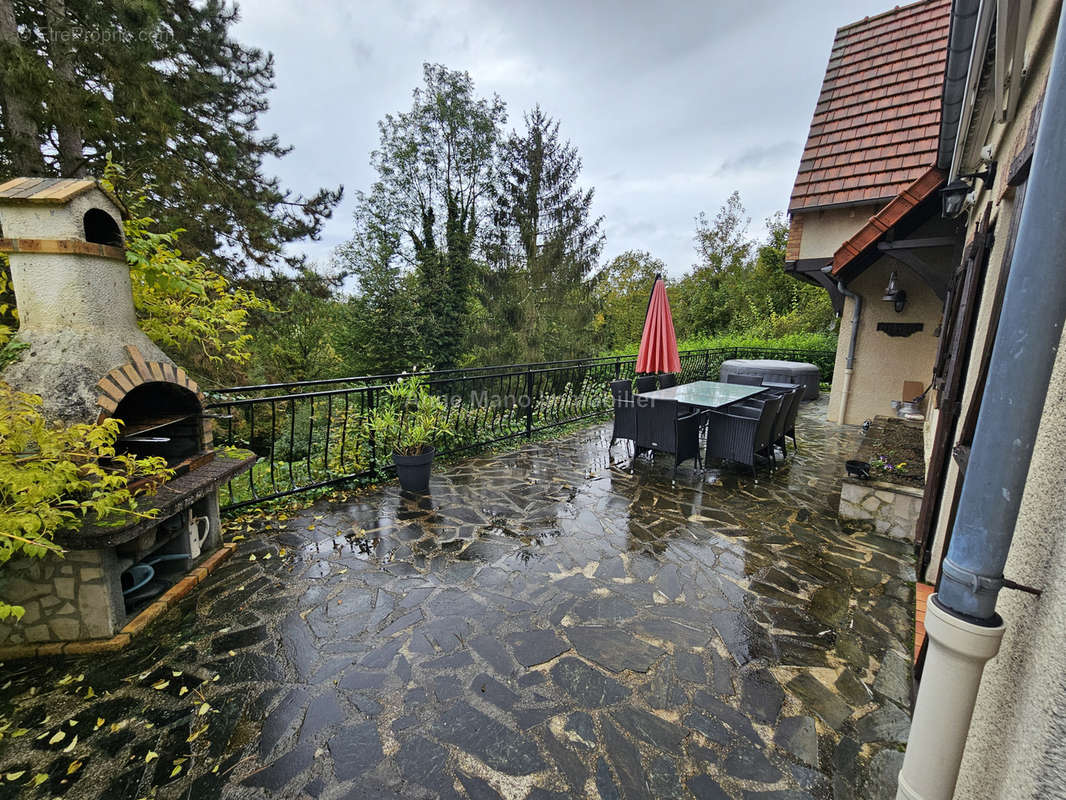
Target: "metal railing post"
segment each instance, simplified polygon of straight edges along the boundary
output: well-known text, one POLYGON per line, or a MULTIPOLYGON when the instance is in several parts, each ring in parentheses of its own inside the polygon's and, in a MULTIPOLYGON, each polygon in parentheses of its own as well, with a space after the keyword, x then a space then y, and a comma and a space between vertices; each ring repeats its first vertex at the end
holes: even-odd
MULTIPOLYGON (((369 427, 368 434, 368 439, 370 450, 370 472, 376 474, 377 472, 376 439, 373 427, 369 427)), ((374 391, 373 386, 369 386, 366 391, 367 397, 367 411, 368 419, 372 417, 374 410, 374 391)))
POLYGON ((527 440, 531 439, 533 419, 533 372, 531 369, 526 371, 526 410, 525 433, 527 440))

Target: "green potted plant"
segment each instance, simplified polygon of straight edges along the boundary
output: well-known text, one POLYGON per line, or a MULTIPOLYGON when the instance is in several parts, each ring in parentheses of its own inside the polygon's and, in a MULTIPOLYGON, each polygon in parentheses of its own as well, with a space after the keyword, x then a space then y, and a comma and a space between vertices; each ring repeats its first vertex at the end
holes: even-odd
POLYGON ((446 406, 440 398, 430 393, 423 376, 404 376, 385 389, 386 400, 373 412, 370 425, 380 444, 390 446, 401 487, 407 491, 422 493, 427 491, 436 442, 450 435, 452 431, 446 420, 446 406))

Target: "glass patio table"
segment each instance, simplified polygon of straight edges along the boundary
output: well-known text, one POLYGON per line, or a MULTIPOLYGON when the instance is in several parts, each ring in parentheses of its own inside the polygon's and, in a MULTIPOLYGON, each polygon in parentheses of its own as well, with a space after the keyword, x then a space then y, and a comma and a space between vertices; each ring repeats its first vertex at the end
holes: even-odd
POLYGON ((648 398, 652 399, 673 400, 685 405, 711 409, 716 409, 761 393, 766 387, 708 381, 696 381, 633 396, 638 402, 642 399, 648 398))

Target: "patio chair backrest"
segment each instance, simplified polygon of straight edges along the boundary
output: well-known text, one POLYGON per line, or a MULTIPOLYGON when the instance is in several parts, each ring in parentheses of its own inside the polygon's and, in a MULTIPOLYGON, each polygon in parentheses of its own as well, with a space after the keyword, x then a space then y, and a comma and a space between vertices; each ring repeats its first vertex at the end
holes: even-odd
POLYGON ((646 447, 663 452, 672 453, 676 451, 676 428, 675 424, 678 414, 678 404, 675 400, 652 399, 637 408, 637 446, 646 447))
POLYGON ((804 387, 800 386, 792 390, 793 402, 785 414, 785 421, 782 430, 782 434, 788 432, 794 432, 795 424, 802 399, 804 387))
POLYGON ((773 441, 771 437, 774 425, 781 407, 783 397, 778 396, 771 396, 766 399, 762 407, 755 436, 755 450, 759 451, 765 448, 773 441))
POLYGON ((637 426, 637 408, 634 398, 630 395, 623 397, 615 397, 613 401, 614 411, 612 434, 612 443, 617 439, 636 440, 637 426))
POLYGON ((763 386, 763 377, 759 376, 736 374, 728 374, 726 381, 727 383, 734 384, 756 386, 763 386))
POLYGON ((789 414, 798 402, 798 397, 801 389, 793 389, 779 393, 781 400, 781 404, 772 428, 771 441, 776 443, 783 436, 786 426, 789 414))
POLYGON ((657 377, 654 375, 638 376, 635 381, 635 389, 638 394, 642 394, 656 390, 657 377))
POLYGON ((610 383, 610 390, 614 401, 625 400, 632 400, 632 383, 628 380, 618 380, 610 383))
POLYGON ((677 376, 673 373, 663 373, 658 376, 659 389, 664 389, 672 387, 677 385, 677 376))

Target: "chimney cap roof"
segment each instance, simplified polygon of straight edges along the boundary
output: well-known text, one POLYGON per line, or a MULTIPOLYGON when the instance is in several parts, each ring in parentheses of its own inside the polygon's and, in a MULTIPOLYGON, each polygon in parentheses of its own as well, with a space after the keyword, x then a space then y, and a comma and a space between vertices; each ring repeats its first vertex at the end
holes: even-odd
POLYGON ((64 205, 85 192, 96 189, 105 194, 112 203, 117 207, 124 218, 128 218, 128 211, 119 199, 97 179, 72 179, 23 177, 12 179, 0 184, 0 204, 16 203, 21 204, 39 204, 64 205))

